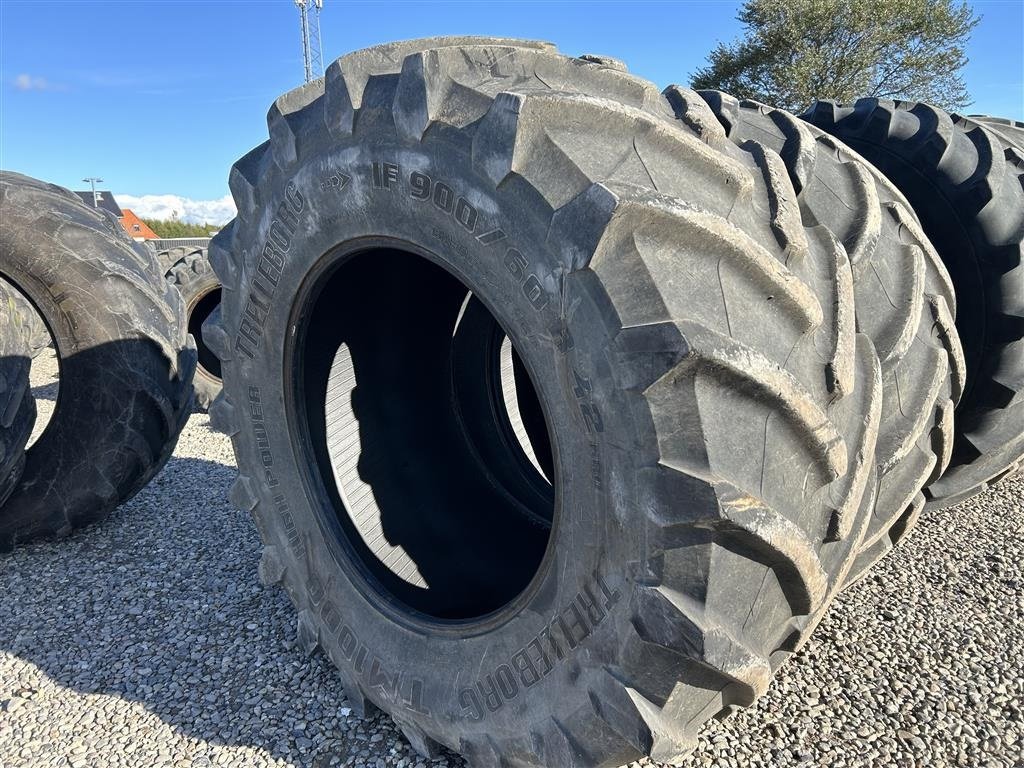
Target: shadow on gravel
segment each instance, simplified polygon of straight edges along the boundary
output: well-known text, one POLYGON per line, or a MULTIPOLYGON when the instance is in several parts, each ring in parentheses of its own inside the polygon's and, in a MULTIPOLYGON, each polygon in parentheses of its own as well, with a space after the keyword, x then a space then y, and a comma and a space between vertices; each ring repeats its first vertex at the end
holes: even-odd
MULTIPOLYGON (((284 591, 260 587, 256 574, 261 542, 248 514, 231 510, 226 499, 235 468, 207 460, 174 457, 148 487, 104 522, 62 541, 37 543, 0 558, 0 579, 6 598, 0 602, 0 664, 4 650, 36 666, 57 685, 80 692, 137 701, 175 729, 210 746, 241 745, 263 749, 273 757, 319 768, 389 753, 387 747, 412 756, 389 721, 360 720, 348 713, 344 693, 328 661, 319 653, 308 659, 295 645, 295 613, 284 591)), ((7 674, 0 677, 0 710, 15 696, 31 701, 34 692, 7 674)), ((191 440, 222 440, 193 419, 191 440)))
POLYGON ((48 384, 31 387, 31 393, 36 400, 44 400, 55 401, 58 393, 59 383, 55 381, 48 384))
MULTIPOLYGON (((59 542, 33 543, 0 560, 0 735, 7 727, 12 753, 0 755, 0 764, 62 765, 71 739, 82 740, 103 754, 88 765, 114 765, 130 746, 134 765, 208 766, 265 764, 268 758, 319 768, 335 765, 416 766, 421 763, 385 716, 362 721, 346 713, 347 703, 334 671, 321 653, 308 658, 295 646, 295 612, 283 591, 261 588, 255 576, 261 544, 248 514, 230 510, 226 499, 235 471, 228 463, 176 456, 150 485, 106 521, 59 542), (29 764, 13 759, 32 728, 52 739, 53 762, 36 753, 29 764), (158 733, 131 709, 141 705, 182 737, 158 733), (217 748, 233 746, 261 751, 225 756, 217 748), (172 761, 155 755, 158 747, 189 759, 172 761), (137 735, 112 724, 116 719, 146 731, 137 735)), ((838 601, 807 648, 785 667, 755 709, 707 727, 691 765, 773 764, 930 765, 1008 766, 1020 752, 1022 682, 1019 675, 1021 567, 1023 480, 1009 479, 971 504, 927 514, 913 537, 838 601)), ((208 417, 196 415, 187 426, 177 453, 229 458, 229 441, 208 431, 208 417)), ((447 754, 438 764, 462 765, 461 759, 447 754)))

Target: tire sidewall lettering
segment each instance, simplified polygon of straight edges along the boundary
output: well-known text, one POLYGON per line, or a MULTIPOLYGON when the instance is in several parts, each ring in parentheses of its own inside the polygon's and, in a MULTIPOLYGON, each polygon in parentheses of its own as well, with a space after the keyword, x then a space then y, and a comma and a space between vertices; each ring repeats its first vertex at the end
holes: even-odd
MULTIPOLYGON (((492 189, 472 172, 466 157, 421 153, 398 147, 371 154, 362 148, 336 151, 276 182, 278 202, 267 202, 265 220, 240 236, 243 243, 263 243, 275 229, 272 213, 283 203, 298 218, 288 238, 278 230, 273 242, 282 256, 275 297, 266 312, 264 339, 252 358, 237 356, 231 364, 239 374, 228 379, 228 393, 235 402, 246 402, 245 380, 260 386, 265 423, 281 425, 258 435, 246 427, 235 439, 241 465, 263 469, 256 488, 269 535, 285 547, 297 535, 304 543, 300 573, 331 575, 322 581, 330 596, 328 616, 317 613, 325 643, 334 643, 333 658, 361 680, 368 695, 385 707, 403 706, 400 698, 385 699, 368 681, 368 663, 354 663, 363 647, 388 669, 415 670, 432 710, 442 719, 486 723, 489 728, 517 730, 523 726, 518 715, 531 693, 549 681, 575 674, 579 647, 585 643, 595 659, 612 654, 623 622, 627 574, 606 572, 607 563, 642 559, 632 540, 614 529, 621 513, 604 513, 608 481, 623 488, 616 502, 628 507, 629 489, 609 477, 629 477, 631 467, 594 459, 607 453, 618 461, 628 452, 606 450, 602 437, 589 428, 572 390, 580 375, 596 381, 608 363, 611 334, 586 296, 579 298, 572 318, 561 313, 564 266, 545 248, 547 220, 520 214, 514 197, 492 189), (415 243, 471 286, 512 333, 545 401, 559 404, 554 429, 566 436, 562 460, 571 466, 600 467, 600 481, 587 481, 589 473, 565 487, 556 537, 573 537, 579 551, 568 563, 556 543, 554 554, 527 607, 497 627, 474 636, 431 640, 382 614, 346 565, 344 552, 311 504, 303 460, 288 430, 282 341, 292 333, 292 303, 306 276, 338 243, 380 236, 415 243), (620 597, 597 622, 589 620, 575 602, 579 594, 596 591, 595 578, 620 597), (275 513, 275 500, 285 498, 297 533, 288 537, 275 513), (567 614, 582 617, 577 629, 561 629, 567 614), (465 669, 481 669, 480 680, 459 679, 465 669), (606 335, 597 342, 581 344, 583 333, 606 335), (387 222, 387 232, 372 228, 371 222, 387 222), (347 178, 345 185, 323 183, 331 178, 347 178), (373 163, 396 165, 397 173, 373 163), (339 621, 336 606, 345 606, 339 621)), ((246 295, 225 296, 225 315, 229 334, 236 333, 246 295)), ((616 425, 629 423, 629 406, 608 407, 620 414, 616 425)), ((308 594, 303 598, 312 606, 325 604, 323 594, 308 594)), ((602 390, 593 395, 614 403, 614 392, 602 390)), ((251 264, 257 249, 243 245, 251 264)))

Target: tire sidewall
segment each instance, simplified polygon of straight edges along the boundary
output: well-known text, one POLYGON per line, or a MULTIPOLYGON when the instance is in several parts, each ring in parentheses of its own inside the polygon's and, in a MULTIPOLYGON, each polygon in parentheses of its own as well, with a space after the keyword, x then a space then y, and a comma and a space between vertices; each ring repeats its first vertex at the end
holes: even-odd
POLYGON ((569 278, 561 255, 547 245, 551 208, 531 190, 511 183, 495 187, 473 170, 469 149, 440 142, 411 146, 383 137, 372 145, 339 144, 309 153, 311 161, 267 176, 260 188, 260 221, 235 223, 234 253, 247 255, 240 275, 243 289, 223 292, 223 310, 232 350, 224 390, 236 409, 234 442, 243 479, 251 485, 255 515, 265 542, 282 554, 286 586, 301 613, 308 610, 317 628, 318 639, 349 685, 356 683, 370 700, 401 719, 418 721, 435 738, 457 749, 460 738, 474 732, 495 737, 522 734, 529 725, 591 705, 586 684, 617 658, 623 636, 631 631, 628 587, 643 571, 649 553, 635 485, 642 466, 656 455, 652 428, 637 405, 639 397, 616 386, 615 319, 592 290, 569 278), (509 609, 467 630, 404 618, 358 576, 329 519, 294 416, 292 370, 286 351, 303 311, 293 303, 340 245, 373 238, 409 243, 459 277, 486 304, 512 338, 545 405, 560 480, 555 527, 539 575, 509 609), (287 249, 254 348, 251 323, 240 333, 251 297, 265 245, 292 215, 287 249), (478 213, 472 229, 447 210, 447 192, 420 201, 413 196, 412 172, 429 176, 432 191, 442 183, 478 213), (500 228, 505 236, 493 243, 481 236, 500 228))

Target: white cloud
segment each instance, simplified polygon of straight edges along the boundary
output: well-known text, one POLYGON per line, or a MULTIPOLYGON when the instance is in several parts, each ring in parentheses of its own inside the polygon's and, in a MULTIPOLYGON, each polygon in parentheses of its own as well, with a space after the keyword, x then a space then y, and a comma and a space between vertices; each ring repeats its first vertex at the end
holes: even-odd
POLYGON ((43 77, 35 76, 25 73, 17 75, 13 80, 13 85, 17 90, 26 91, 54 91, 65 90, 64 86, 49 81, 43 77))
POLYGON ((186 223, 208 223, 222 226, 236 215, 236 209, 230 194, 215 200, 197 200, 172 194, 135 196, 124 194, 115 194, 116 201, 123 208, 129 208, 139 217, 165 220, 177 218, 186 223))

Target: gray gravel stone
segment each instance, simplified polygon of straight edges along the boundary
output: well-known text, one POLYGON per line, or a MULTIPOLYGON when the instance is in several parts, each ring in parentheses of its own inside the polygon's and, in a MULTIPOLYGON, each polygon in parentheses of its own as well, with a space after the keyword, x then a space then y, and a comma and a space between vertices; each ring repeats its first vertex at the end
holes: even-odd
MULTIPOLYGON (((62 541, 29 545, 0 561, 0 767, 191 768, 270 766, 376 766, 420 768, 464 765, 450 753, 432 762, 416 756, 386 716, 356 719, 330 665, 320 653, 308 659, 295 641, 295 613, 282 590, 260 588, 256 575, 261 543, 248 515, 229 509, 226 495, 234 474, 230 440, 210 430, 208 417, 196 413, 184 431, 173 459, 150 486, 101 524, 62 541)), ((962 767, 1016 768, 1024 764, 1024 590, 1024 478, 1018 476, 958 507, 926 514, 908 541, 838 600, 807 646, 781 670, 768 693, 752 709, 706 726, 687 768, 710 766, 962 767)), ((42 358, 33 371, 43 412, 54 396, 52 358, 42 358)))

